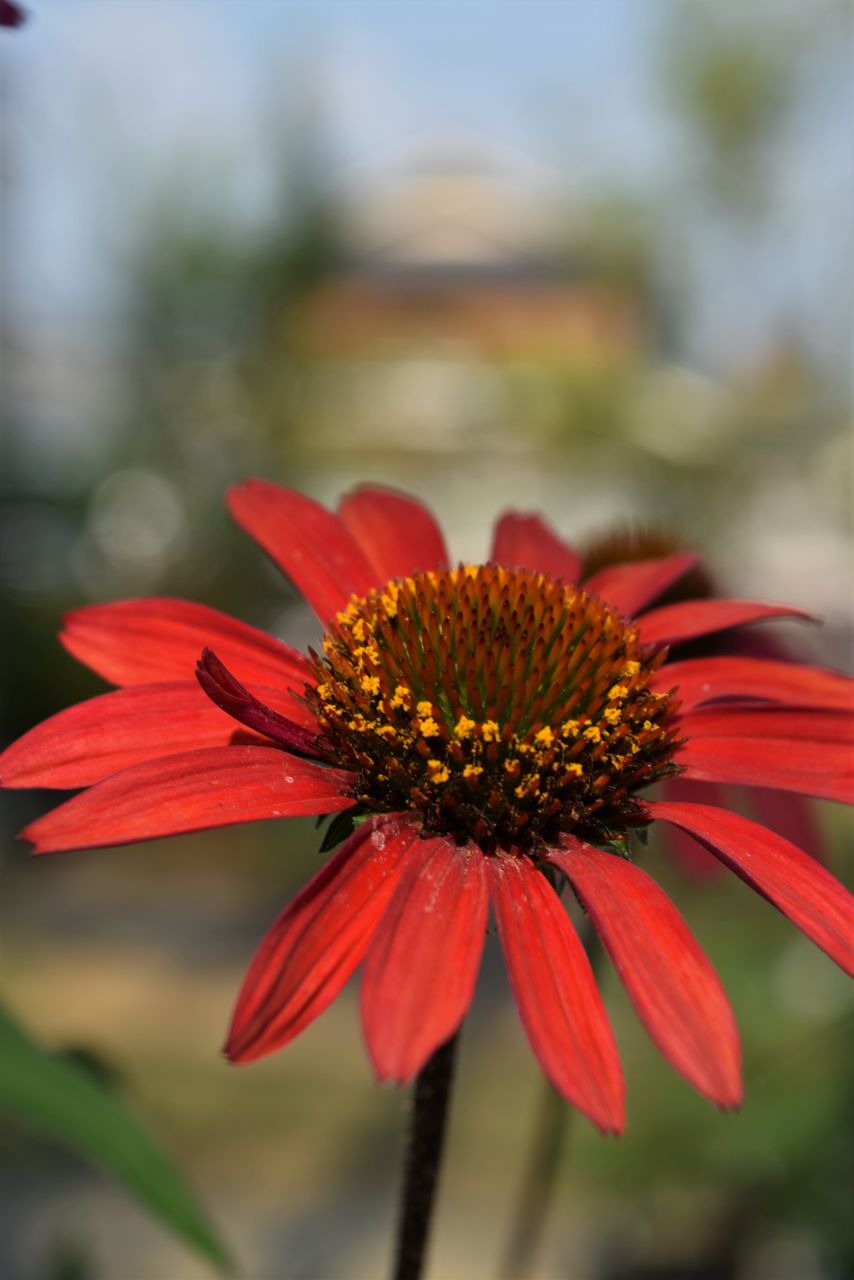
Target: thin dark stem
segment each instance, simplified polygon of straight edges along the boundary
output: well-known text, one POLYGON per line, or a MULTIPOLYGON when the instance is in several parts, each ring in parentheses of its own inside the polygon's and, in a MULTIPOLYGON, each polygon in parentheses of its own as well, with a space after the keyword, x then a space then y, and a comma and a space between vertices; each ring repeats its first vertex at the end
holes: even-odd
POLYGON ((412 1121, 404 1173, 393 1280, 421 1280, 426 1257, 434 1201, 443 1146, 453 1073, 457 1040, 455 1035, 436 1051, 418 1075, 415 1086, 412 1121))
MULTIPOLYGON (((524 1280, 529 1275, 554 1194, 561 1154, 570 1133, 575 1113, 548 1082, 544 1080, 531 1142, 506 1245, 499 1272, 499 1280, 524 1280)), ((579 927, 579 935, 595 974, 602 957, 602 949, 589 918, 585 916, 579 927)))

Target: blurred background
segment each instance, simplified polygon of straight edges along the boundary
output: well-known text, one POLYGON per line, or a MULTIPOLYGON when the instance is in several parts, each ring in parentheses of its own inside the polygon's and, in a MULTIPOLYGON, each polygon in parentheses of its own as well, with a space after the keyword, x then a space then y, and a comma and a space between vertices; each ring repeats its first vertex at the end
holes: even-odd
MULTIPOLYGON (((223 489, 248 475, 264 476, 331 502, 360 479, 392 483, 420 495, 439 513, 455 556, 484 558, 493 517, 506 506, 542 510, 561 534, 583 545, 616 525, 648 523, 705 552, 713 579, 733 594, 795 602, 821 616, 822 628, 776 627, 792 649, 828 666, 851 664, 851 346, 854 333, 854 11, 848 0, 452 2, 218 0, 32 0, 27 25, 2 36, 3 433, 0 505, 4 738, 104 686, 65 655, 55 640, 61 611, 76 604, 146 594, 186 596, 228 610, 301 646, 316 636, 308 611, 223 512, 223 489)), ((43 1043, 90 1053, 189 1175, 250 1280, 279 1276, 358 1280, 384 1274, 407 1096, 373 1083, 360 1041, 352 989, 282 1056, 237 1071, 218 1056, 237 987, 260 934, 318 863, 312 823, 267 824, 126 849, 29 860, 13 834, 52 797, 9 794, 3 815, 2 997, 43 1043)), ((691 880, 653 852, 651 861, 721 971, 743 1030, 747 1096, 741 1116, 721 1116, 656 1057, 609 972, 603 980, 629 1079, 629 1130, 618 1144, 575 1125, 534 1275, 589 1280, 698 1276, 758 1280, 834 1280, 853 1274, 851 991, 833 966, 734 878, 691 880)), ((463 1280, 493 1276, 541 1085, 492 949, 465 1036, 431 1274, 463 1280)), ((211 1273, 112 1185, 66 1152, 3 1125, 0 1152, 5 1280, 200 1280, 211 1273)), ((854 870, 840 813, 817 805, 832 867, 844 880, 854 870)))

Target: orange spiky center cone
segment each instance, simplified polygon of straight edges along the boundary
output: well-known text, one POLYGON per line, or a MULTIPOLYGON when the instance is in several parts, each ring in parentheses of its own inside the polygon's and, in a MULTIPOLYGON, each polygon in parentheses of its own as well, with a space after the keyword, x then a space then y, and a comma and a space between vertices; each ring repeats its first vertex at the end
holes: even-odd
POLYGON ((666 653, 642 647, 637 633, 612 607, 578 588, 527 570, 465 565, 452 570, 419 573, 352 600, 323 640, 323 654, 311 654, 318 685, 305 691, 338 763, 358 774, 358 799, 369 811, 417 810, 428 832, 475 840, 487 853, 498 847, 534 848, 566 831, 600 843, 622 839, 627 829, 647 822, 634 793, 676 768, 671 759, 676 742, 671 696, 649 691, 650 680, 666 653))

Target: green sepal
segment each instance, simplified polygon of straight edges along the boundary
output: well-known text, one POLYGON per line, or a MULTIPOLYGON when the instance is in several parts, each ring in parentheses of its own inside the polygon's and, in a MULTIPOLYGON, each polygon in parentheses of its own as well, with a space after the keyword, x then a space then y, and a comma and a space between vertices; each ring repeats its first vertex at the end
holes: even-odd
MULTIPOLYGON (((367 819, 372 815, 365 813, 355 813, 351 810, 337 813, 332 815, 318 851, 322 854, 327 853, 333 850, 353 833, 367 819)), ((318 826, 324 821, 325 815, 318 820, 318 826)))

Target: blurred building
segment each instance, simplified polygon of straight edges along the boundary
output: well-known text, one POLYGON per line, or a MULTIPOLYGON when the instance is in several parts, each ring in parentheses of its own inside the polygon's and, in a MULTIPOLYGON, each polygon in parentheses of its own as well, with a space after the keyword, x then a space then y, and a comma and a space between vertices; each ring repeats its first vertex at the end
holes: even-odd
POLYGON ((289 319, 289 334, 324 384, 335 383, 337 404, 344 383, 350 430, 358 418, 359 436, 385 443, 417 427, 427 448, 485 425, 492 431, 499 426, 492 404, 507 397, 495 388, 509 367, 602 377, 635 362, 651 325, 643 293, 600 271, 585 249, 559 188, 514 157, 461 153, 451 148, 347 198, 339 256, 334 266, 289 319))

